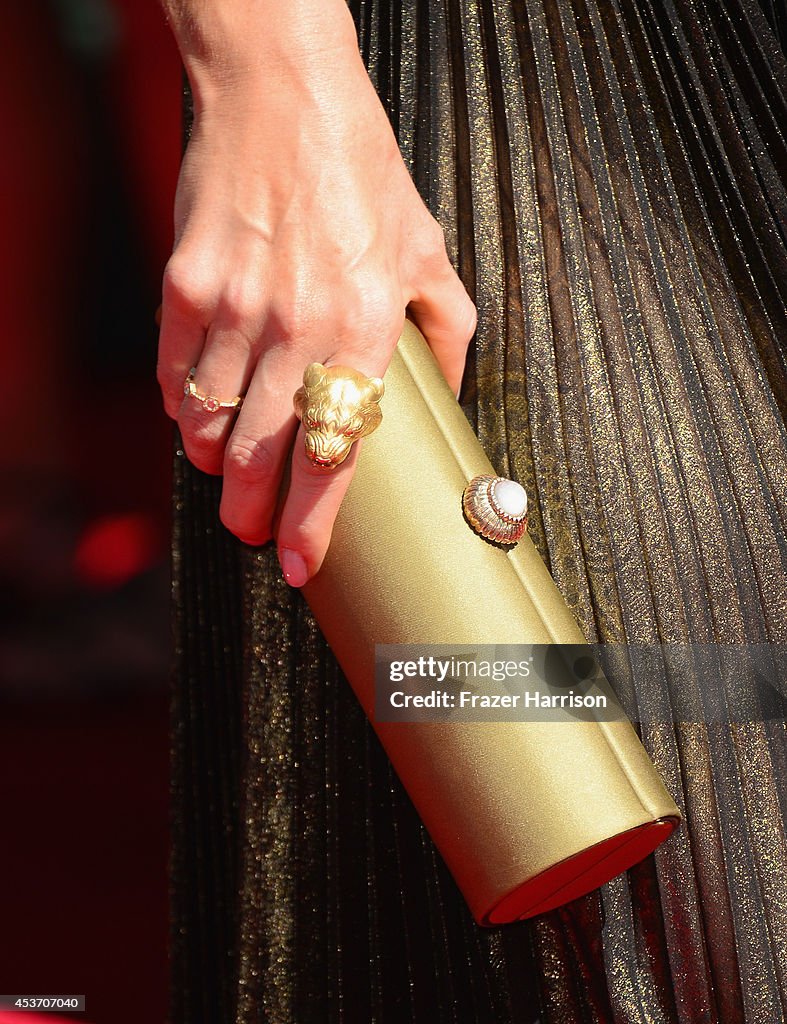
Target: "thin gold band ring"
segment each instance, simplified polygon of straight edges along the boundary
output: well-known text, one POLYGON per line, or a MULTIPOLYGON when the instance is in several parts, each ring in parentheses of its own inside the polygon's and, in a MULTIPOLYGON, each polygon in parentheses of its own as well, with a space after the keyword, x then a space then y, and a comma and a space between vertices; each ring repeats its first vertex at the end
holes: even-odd
POLYGON ((194 379, 196 372, 196 367, 192 367, 189 372, 184 382, 183 390, 186 397, 192 397, 201 403, 206 411, 210 413, 214 413, 221 409, 239 409, 243 402, 243 396, 237 396, 229 401, 222 401, 214 396, 202 394, 197 388, 194 379))

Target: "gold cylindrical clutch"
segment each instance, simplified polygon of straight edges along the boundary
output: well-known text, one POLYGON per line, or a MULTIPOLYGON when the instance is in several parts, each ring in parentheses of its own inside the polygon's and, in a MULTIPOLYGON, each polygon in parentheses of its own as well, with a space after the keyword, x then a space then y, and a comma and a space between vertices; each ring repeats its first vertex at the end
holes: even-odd
POLYGON ((365 440, 354 477, 338 517, 323 569, 304 588, 305 596, 421 817, 480 924, 493 925, 525 918, 562 904, 598 886, 649 854, 678 825, 680 814, 628 720, 592 721, 410 722, 375 722, 375 644, 585 644, 584 637, 527 535, 511 551, 491 545, 471 530, 462 512, 462 492, 473 476, 495 473, 419 332, 408 320, 385 379, 382 425, 365 440))

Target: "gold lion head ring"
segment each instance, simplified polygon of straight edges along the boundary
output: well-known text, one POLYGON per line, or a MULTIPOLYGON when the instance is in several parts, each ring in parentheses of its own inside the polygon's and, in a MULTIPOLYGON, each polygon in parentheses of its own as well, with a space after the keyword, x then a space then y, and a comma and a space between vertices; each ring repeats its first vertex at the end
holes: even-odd
POLYGON ((305 446, 306 454, 313 465, 330 472, 346 459, 354 442, 372 433, 382 422, 382 413, 378 404, 384 393, 384 382, 379 378, 366 376, 351 367, 343 366, 327 367, 315 361, 307 367, 303 376, 303 385, 294 394, 294 410, 306 430, 305 446))

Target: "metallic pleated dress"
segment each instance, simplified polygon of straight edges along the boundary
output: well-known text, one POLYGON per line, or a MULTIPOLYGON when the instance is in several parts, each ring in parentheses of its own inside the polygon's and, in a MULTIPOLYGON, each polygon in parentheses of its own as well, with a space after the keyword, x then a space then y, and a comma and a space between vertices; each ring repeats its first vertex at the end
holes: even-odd
MULTIPOLYGON (((360 48, 419 191, 445 231, 449 253, 480 313, 460 401, 497 472, 522 482, 530 499, 530 535, 589 641, 656 644, 787 643, 787 191, 787 67, 777 36, 784 12, 761 0, 352 0, 360 48)), ((587 896, 528 921, 487 929, 476 925, 302 599, 282 581, 274 549, 245 547, 225 531, 217 518, 220 481, 200 474, 178 452, 175 485, 174 583, 177 667, 172 696, 172 1024, 574 1024, 776 1024, 787 1019, 787 738, 784 718, 737 722, 683 722, 640 727, 642 740, 685 818, 681 829, 652 856, 587 896)))

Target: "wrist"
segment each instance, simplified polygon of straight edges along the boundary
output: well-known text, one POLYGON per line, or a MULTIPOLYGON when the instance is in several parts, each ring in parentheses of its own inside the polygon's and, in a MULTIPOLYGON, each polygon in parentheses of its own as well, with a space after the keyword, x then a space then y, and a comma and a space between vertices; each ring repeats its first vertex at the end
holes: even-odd
POLYGON ((316 85, 336 68, 356 64, 362 66, 352 17, 345 0, 289 0, 285 5, 276 0, 265 0, 253 6, 239 0, 162 0, 175 36, 192 89, 196 112, 220 104, 223 97, 242 98, 244 94, 252 96, 278 83, 303 82, 306 86, 316 85))

